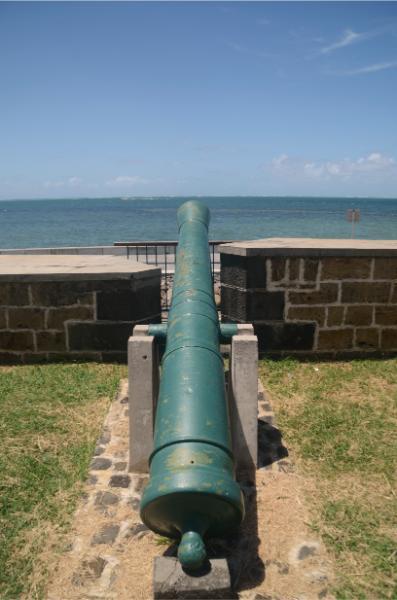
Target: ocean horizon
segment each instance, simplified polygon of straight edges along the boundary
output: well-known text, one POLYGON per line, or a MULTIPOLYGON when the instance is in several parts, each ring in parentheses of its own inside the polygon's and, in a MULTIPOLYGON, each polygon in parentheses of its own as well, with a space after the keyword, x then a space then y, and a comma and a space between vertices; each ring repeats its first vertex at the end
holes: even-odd
POLYGON ((397 239, 397 198, 278 196, 215 196, 193 195, 189 196, 124 196, 120 197, 8 200, 0 200, 0 248, 58 247, 69 246, 110 245, 117 241, 170 240, 177 239, 176 213, 178 206, 188 199, 199 199, 211 209, 210 239, 227 240, 242 240, 277 237, 350 238, 352 234, 352 226, 346 217, 348 209, 360 209, 360 222, 355 225, 354 237, 358 239, 397 239))

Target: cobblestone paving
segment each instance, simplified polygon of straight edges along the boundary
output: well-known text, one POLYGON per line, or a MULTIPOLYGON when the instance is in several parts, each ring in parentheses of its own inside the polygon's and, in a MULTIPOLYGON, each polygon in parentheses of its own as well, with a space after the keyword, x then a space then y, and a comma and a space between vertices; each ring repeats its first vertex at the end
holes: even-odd
MULTIPOLYGON (((48 600, 91 599, 144 600, 152 598, 152 569, 154 557, 162 554, 175 555, 175 548, 148 530, 139 517, 139 502, 147 477, 128 473, 128 396, 127 382, 123 380, 119 392, 109 411, 93 457, 86 485, 86 491, 75 515, 69 551, 62 556, 47 595, 48 600)), ((269 402, 260 383, 258 392, 259 410, 259 467, 255 481, 246 480, 241 484, 246 498, 247 516, 239 534, 224 540, 211 540, 208 547, 213 557, 227 557, 237 596, 243 600, 304 600, 333 598, 329 591, 332 569, 321 543, 311 535, 307 527, 308 515, 301 499, 304 480, 298 475, 283 443, 269 402)))

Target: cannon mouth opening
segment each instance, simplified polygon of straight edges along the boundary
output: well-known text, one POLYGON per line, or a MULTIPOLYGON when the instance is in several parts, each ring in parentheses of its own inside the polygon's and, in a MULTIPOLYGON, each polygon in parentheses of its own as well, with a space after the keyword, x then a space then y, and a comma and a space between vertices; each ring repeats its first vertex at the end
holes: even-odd
POLYGON ((179 208, 177 212, 177 219, 179 231, 185 222, 192 221, 196 221, 204 225, 208 229, 209 224, 210 220, 210 212, 207 206, 201 202, 196 200, 191 200, 182 204, 179 208))

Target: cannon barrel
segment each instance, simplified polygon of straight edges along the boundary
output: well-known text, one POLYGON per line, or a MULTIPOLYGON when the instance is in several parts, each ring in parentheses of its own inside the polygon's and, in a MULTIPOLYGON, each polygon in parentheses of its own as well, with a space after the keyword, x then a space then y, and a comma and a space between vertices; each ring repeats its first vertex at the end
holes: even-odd
POLYGON ((162 535, 179 540, 178 557, 183 567, 192 570, 199 569, 206 560, 205 536, 222 536, 238 527, 244 515, 244 504, 240 487, 235 480, 228 411, 225 392, 224 367, 219 345, 220 327, 215 304, 208 243, 209 209, 198 201, 188 201, 178 209, 179 242, 177 250, 172 300, 169 315, 154 433, 154 449, 150 457, 150 478, 141 501, 141 518, 150 529, 162 535))

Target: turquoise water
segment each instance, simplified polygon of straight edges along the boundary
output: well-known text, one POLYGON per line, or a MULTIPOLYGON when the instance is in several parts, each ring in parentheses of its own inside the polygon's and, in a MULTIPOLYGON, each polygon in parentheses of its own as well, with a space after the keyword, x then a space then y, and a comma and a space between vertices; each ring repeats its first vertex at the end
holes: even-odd
MULTIPOLYGON (((152 240, 171 240, 177 238, 176 221, 176 209, 186 198, 133 198, 83 199, 12 201, 0 201, 0 248, 52 247, 70 245, 110 245, 117 241, 152 240)), ((363 239, 397 239, 397 199, 379 199, 268 197, 201 197, 211 210, 210 239, 253 239, 267 237, 311 237, 350 238, 352 225, 346 221, 346 211, 350 208, 360 208, 362 221, 356 226, 356 237, 363 239)))

